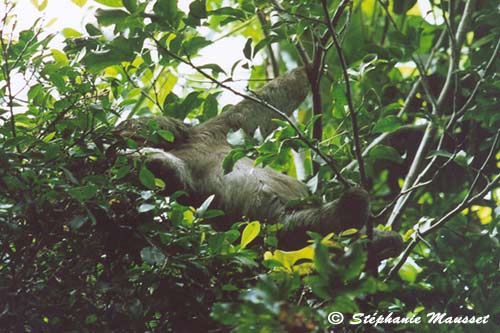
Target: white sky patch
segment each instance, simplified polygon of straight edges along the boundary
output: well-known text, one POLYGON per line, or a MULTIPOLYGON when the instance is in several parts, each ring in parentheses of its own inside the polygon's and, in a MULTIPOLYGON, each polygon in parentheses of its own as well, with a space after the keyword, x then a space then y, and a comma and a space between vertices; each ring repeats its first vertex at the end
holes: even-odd
MULTIPOLYGON (((247 39, 240 36, 229 36, 218 41, 202 49, 199 56, 192 61, 197 65, 217 64, 226 71, 227 74, 230 75, 231 68, 235 62, 243 58, 242 50, 247 39)), ((235 69, 233 78, 236 82, 225 82, 229 86, 239 92, 244 92, 247 85, 247 80, 251 73, 240 66, 245 62, 241 62, 235 69)), ((182 86, 189 85, 189 81, 185 80, 186 74, 190 74, 194 72, 188 65, 182 64, 178 67, 178 72, 181 74, 178 83, 174 89, 174 92, 179 95, 182 91, 182 86)), ((223 92, 219 99, 220 105, 235 104, 242 98, 228 91, 223 92)), ((201 85, 198 82, 196 86, 201 85)))
POLYGON ((429 0, 418 0, 418 5, 420 10, 422 14, 423 19, 427 21, 427 23, 434 25, 440 25, 444 23, 443 13, 441 9, 436 7, 432 8, 429 0))

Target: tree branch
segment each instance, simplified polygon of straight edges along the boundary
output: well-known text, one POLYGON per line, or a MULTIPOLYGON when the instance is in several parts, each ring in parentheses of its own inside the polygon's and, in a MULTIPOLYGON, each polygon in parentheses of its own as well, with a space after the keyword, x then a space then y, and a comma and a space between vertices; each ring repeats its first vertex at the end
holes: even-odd
POLYGON ((348 106, 353 130, 353 134, 355 153, 359 168, 361 183, 364 188, 367 189, 367 181, 364 163, 361 150, 359 135, 359 130, 357 118, 357 114, 354 108, 351 92, 349 77, 347 70, 347 65, 344 57, 343 52, 331 22, 330 15, 328 9, 328 5, 326 0, 322 0, 322 4, 328 29, 333 41, 340 63, 345 83, 345 92, 348 103, 348 106))
POLYGON ((485 196, 487 192, 491 190, 500 180, 500 174, 497 174, 494 179, 490 182, 478 193, 473 196, 472 194, 476 186, 478 181, 487 165, 494 153, 500 136, 500 130, 498 130, 495 136, 490 150, 481 167, 477 172, 475 177, 463 201, 450 210, 436 222, 424 231, 417 230, 415 236, 400 256, 398 262, 390 271, 385 281, 393 277, 402 266, 420 240, 432 233, 441 227, 452 218, 466 208, 485 196))
MULTIPOLYGON (((435 125, 430 121, 423 136, 404 182, 401 192, 406 191, 414 185, 418 175, 418 171, 434 136, 436 130, 435 125)), ((434 108, 432 113, 435 115, 439 114, 451 85, 455 60, 453 52, 450 58, 447 76, 436 103, 436 107, 434 108)), ((391 226, 397 222, 403 213, 411 194, 411 192, 402 196, 395 205, 386 224, 387 226, 391 226)), ((459 30, 456 35, 457 47, 459 49, 463 42, 463 36, 466 30, 464 22, 469 22, 469 16, 472 15, 472 0, 468 0, 466 4, 466 9, 463 14, 459 26, 459 30)))

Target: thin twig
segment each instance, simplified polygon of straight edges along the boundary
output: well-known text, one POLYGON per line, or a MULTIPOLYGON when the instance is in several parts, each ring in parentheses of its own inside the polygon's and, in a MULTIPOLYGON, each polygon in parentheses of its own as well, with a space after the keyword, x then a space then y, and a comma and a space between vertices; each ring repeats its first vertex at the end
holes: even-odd
POLYGON ((476 95, 479 90, 479 88, 481 85, 485 80, 486 75, 488 71, 491 67, 497 57, 500 47, 500 38, 499 38, 492 54, 480 76, 480 78, 473 89, 469 97, 462 107, 457 111, 457 117, 461 117, 466 111, 470 104, 475 98, 476 95))
MULTIPOLYGON (((274 53, 273 49, 271 44, 267 44, 267 52, 270 60, 273 73, 273 78, 275 78, 279 76, 279 64, 274 53)), ((257 15, 265 38, 269 40, 269 34, 268 23, 265 15, 263 11, 259 9, 258 11, 257 9, 257 15)))
MULTIPOLYGON (((139 99, 136 104, 136 105, 140 106, 141 105, 144 98, 146 98, 152 102, 154 104, 162 111, 163 111, 163 107, 159 104, 158 100, 150 96, 144 89, 139 87, 136 83, 130 76, 126 68, 122 65, 121 64, 121 68, 127 79, 134 87, 139 89, 143 98, 139 99)), ((132 110, 127 116, 127 119, 129 119, 134 115, 136 111, 132 110)), ((156 81, 155 79, 152 85, 151 85, 149 89, 153 88, 156 81)))
POLYGON ((353 134, 355 153, 359 168, 361 183, 364 188, 368 187, 363 158, 361 148, 359 134, 359 130, 356 110, 354 108, 348 72, 347 71, 347 66, 344 55, 336 34, 332 25, 328 8, 328 4, 326 0, 322 0, 322 4, 326 22, 336 50, 342 70, 345 83, 345 92, 347 101, 353 130, 353 134))
MULTIPOLYGON (((454 160, 458 153, 458 149, 456 149, 452 155, 437 169, 429 180, 420 182, 418 178, 413 186, 405 191, 401 191, 396 197, 392 199, 390 203, 385 206, 380 212, 374 215, 374 218, 377 219, 386 214, 389 209, 397 202, 400 197, 413 191, 417 189, 428 185, 433 183, 436 178, 444 169, 447 166, 454 160)), ((426 172, 422 172, 422 175, 425 175, 426 172)))

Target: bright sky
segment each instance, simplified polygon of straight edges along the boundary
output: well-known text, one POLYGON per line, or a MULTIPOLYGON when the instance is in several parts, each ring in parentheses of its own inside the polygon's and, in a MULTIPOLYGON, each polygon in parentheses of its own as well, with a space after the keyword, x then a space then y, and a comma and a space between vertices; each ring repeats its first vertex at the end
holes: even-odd
MULTIPOLYGON (((84 27, 86 23, 95 21, 92 14, 95 9, 99 7, 104 7, 91 0, 88 0, 84 7, 80 8, 70 0, 48 0, 48 6, 40 13, 32 3, 33 0, 18 0, 18 4, 15 11, 18 19, 17 31, 29 29, 33 23, 37 18, 42 17, 45 24, 49 24, 45 30, 48 33, 58 33, 65 28, 72 28, 78 31, 85 32, 84 27)), ((243 57, 242 50, 246 41, 243 37, 239 36, 235 37, 230 36, 220 40, 213 44, 203 49, 199 58, 194 62, 199 64, 206 63, 216 63, 229 72, 232 66, 235 62, 243 57)), ((241 98, 229 92, 224 92, 219 100, 222 105, 230 103, 234 104, 241 99, 241 98)), ((243 69, 235 71, 235 79, 247 79, 249 76, 249 72, 243 69)), ((190 0, 178 0, 178 7, 182 10, 187 13, 189 9, 190 0)), ((55 48, 63 48, 63 37, 60 35, 52 41, 51 46, 55 48)), ((236 89, 243 92, 246 86, 246 81, 240 81, 231 85, 236 89)), ((183 94, 180 90, 182 86, 186 84, 184 80, 179 80, 177 87, 174 92, 178 94, 183 94)), ((192 73, 192 71, 186 66, 179 66, 179 73, 192 73)))

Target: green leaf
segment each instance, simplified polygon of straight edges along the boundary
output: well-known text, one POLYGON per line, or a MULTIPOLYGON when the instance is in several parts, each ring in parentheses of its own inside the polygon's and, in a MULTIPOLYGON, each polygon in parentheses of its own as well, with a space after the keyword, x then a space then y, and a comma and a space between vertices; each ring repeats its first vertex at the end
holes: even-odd
POLYGON ((216 217, 225 215, 224 211, 220 210, 208 210, 204 215, 204 219, 208 219, 216 217))
POLYGON ((240 237, 240 235, 239 231, 234 229, 230 229, 224 233, 225 235, 226 240, 230 243, 234 242, 236 240, 240 237))
POLYGON ((212 71, 212 75, 216 77, 219 73, 223 73, 227 75, 226 73, 219 65, 215 64, 204 64, 206 65, 198 66, 199 69, 209 69, 212 71))
POLYGON ((42 11, 47 7, 48 1, 49 0, 41 0, 43 1, 35 0, 31 0, 31 3, 36 7, 38 11, 42 11))
POLYGON ((144 165, 143 165, 140 170, 139 175, 139 179, 142 184, 147 188, 150 189, 155 189, 155 177, 153 173, 144 165))
POLYGON ((204 47, 212 44, 212 42, 203 37, 197 36, 183 42, 182 46, 185 53, 189 55, 192 55, 199 51, 200 49, 204 47))
POLYGON ((253 57, 255 57, 258 52, 262 49, 266 47, 272 43, 272 42, 270 39, 266 38, 267 39, 263 39, 259 42, 257 44, 254 49, 253 53, 253 57))
POLYGON ((157 133, 160 137, 162 137, 165 141, 170 142, 174 142, 174 134, 172 132, 165 130, 158 130, 157 133))
POLYGON ((129 165, 126 165, 122 166, 118 169, 112 171, 115 173, 116 179, 120 179, 126 176, 130 172, 131 168, 131 166, 129 165))
POLYGON ((218 233, 208 238, 208 243, 209 249, 211 253, 220 253, 223 247, 225 239, 225 234, 223 233, 218 233))
POLYGON ((90 36, 97 36, 101 35, 101 31, 94 25, 90 23, 89 23, 85 25, 85 28, 87 32, 90 36))
POLYGON ((227 154, 223 161, 223 166, 224 174, 231 172, 234 166, 238 160, 246 156, 244 149, 240 148, 236 148, 227 154))
POLYGON ((189 6, 190 12, 188 14, 193 15, 198 18, 205 18, 207 17, 206 6, 206 1, 204 0, 194 0, 189 6))
POLYGON ((87 0, 71 0, 73 3, 80 7, 82 7, 86 4, 87 0))
POLYGON ((414 6, 417 1, 418 0, 394 0, 393 5, 393 12, 399 15, 404 14, 414 6))
POLYGON ((469 166, 472 162, 474 158, 474 156, 468 156, 466 152, 464 150, 460 150, 456 155, 454 159, 454 162, 461 166, 465 167, 469 166))
POLYGON ((402 266, 398 272, 399 275, 401 279, 405 281, 410 283, 414 283, 419 273, 422 272, 422 268, 418 265, 410 258, 407 259, 407 260, 402 266))
POLYGON ((99 189, 96 185, 90 184, 88 185, 82 186, 69 189, 68 192, 71 196, 81 202, 84 202, 90 199, 96 195, 99 189))
POLYGON ((441 157, 450 158, 454 155, 453 154, 445 150, 435 150, 430 153, 430 156, 436 156, 441 157))
POLYGON ((55 136, 56 134, 55 130, 54 132, 49 133, 43 137, 42 141, 47 142, 51 141, 55 136))
POLYGON ((43 86, 40 84, 34 84, 29 90, 27 95, 29 100, 33 100, 42 93, 43 93, 43 86))
POLYGON ((76 230, 82 227, 88 219, 88 217, 77 215, 78 216, 74 216, 68 223, 69 227, 74 230, 76 230))
POLYGON ((208 95, 203 104, 203 115, 201 120, 207 120, 214 117, 218 114, 218 103, 216 98, 216 94, 211 94, 209 95, 208 95))
POLYGON ((327 280, 328 283, 331 283, 338 271, 337 267, 331 260, 330 255, 326 246, 322 244, 318 241, 314 245, 314 264, 316 269, 320 275, 322 277, 327 280))
POLYGON ((122 1, 124 6, 130 13, 134 13, 137 9, 137 1, 135 0, 124 0, 122 1))
POLYGON ((343 313, 354 313, 359 312, 359 309, 357 303, 350 297, 346 295, 341 295, 337 297, 336 297, 332 307, 335 311, 343 313))
POLYGON ((210 14, 223 16, 228 16, 232 17, 236 20, 244 21, 246 18, 245 12, 239 9, 230 7, 221 7, 210 12, 210 14))
POLYGON ((61 167, 61 168, 70 181, 74 184, 77 185, 79 184, 79 182, 72 173, 72 172, 67 169, 63 167, 61 167))
POLYGON ((245 228, 242 233, 241 242, 240 241, 241 248, 244 248, 259 235, 261 227, 260 222, 256 221, 251 221, 245 228))
POLYGON ((59 50, 55 49, 51 49, 50 51, 53 57, 56 62, 63 65, 67 65, 68 63, 68 59, 65 53, 59 50))
POLYGON ((201 23, 201 19, 206 18, 207 16, 206 5, 206 1, 204 0, 195 0, 190 3, 189 8, 189 14, 185 21, 187 25, 195 27, 200 25, 201 23))
POLYGON ((244 55, 248 60, 252 60, 252 38, 248 38, 244 47, 243 51, 244 55))
POLYGON ((110 7, 118 8, 123 7, 123 5, 122 0, 95 0, 96 2, 107 6, 110 7))
POLYGON ((156 247, 147 247, 142 249, 140 253, 141 257, 144 261, 145 262, 150 265, 163 265, 165 261, 166 258, 162 251, 156 247))
POLYGON ((108 10, 98 9, 95 14, 96 17, 99 23, 103 26, 108 26, 114 24, 120 23, 121 22, 128 17, 129 17, 129 13, 126 12, 122 10, 108 10))
POLYGON ((85 323, 88 324, 93 324, 97 322, 98 318, 96 315, 92 314, 93 315, 88 315, 85 320, 85 323))
POLYGON ((83 35, 83 34, 74 29, 70 28, 64 28, 62 31, 62 35, 67 39, 71 38, 75 38, 82 37, 83 35))
POLYGON ((399 129, 402 124, 401 120, 397 117, 393 115, 390 115, 378 120, 374 127, 372 131, 372 133, 376 134, 379 133, 389 133, 393 132, 398 129, 399 129))
POLYGON ((155 13, 164 18, 167 23, 174 28, 178 26, 179 20, 179 13, 177 5, 177 0, 160 0, 162 1, 157 1, 153 9, 155 13))
POLYGON ((364 268, 367 258, 367 254, 360 243, 354 243, 346 254, 340 260, 344 267, 341 271, 343 279, 347 281, 351 281, 359 278, 359 276, 362 272, 364 268))
POLYGON ((156 178, 155 179, 155 185, 157 188, 164 189, 166 185, 164 181, 162 179, 156 178))
POLYGON ((82 60, 82 61, 88 68, 91 72, 97 72, 109 66, 120 64, 121 61, 132 61, 136 56, 135 51, 142 47, 142 41, 139 39, 127 39, 121 36, 115 38, 109 45, 109 49, 105 50, 93 51, 88 52, 82 60))
POLYGON ((403 163, 403 159, 395 148, 389 146, 383 145, 377 145, 369 151, 369 156, 372 158, 376 160, 377 159, 383 159, 392 161, 398 163, 398 164, 403 163))
POLYGON ((339 236, 344 237, 350 236, 355 234, 358 233, 359 230, 354 228, 349 228, 349 229, 342 231, 339 235, 339 236))

